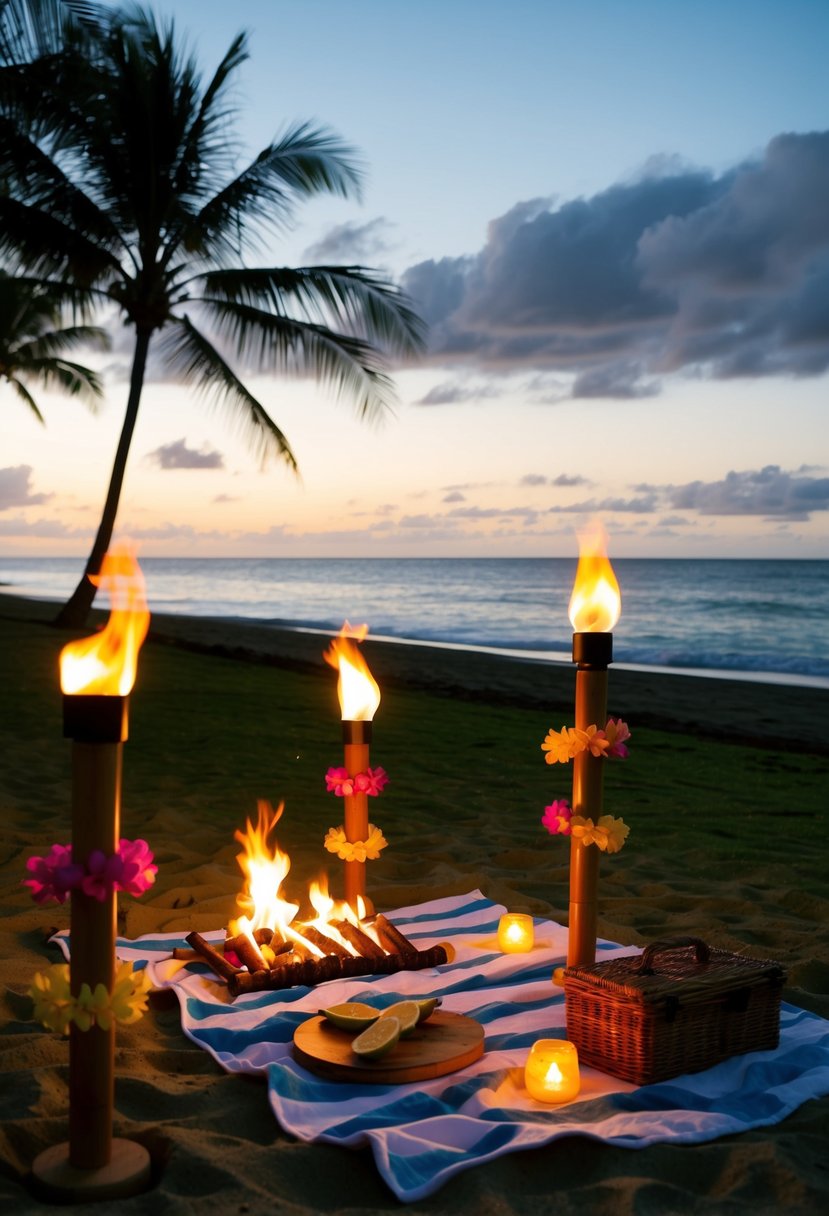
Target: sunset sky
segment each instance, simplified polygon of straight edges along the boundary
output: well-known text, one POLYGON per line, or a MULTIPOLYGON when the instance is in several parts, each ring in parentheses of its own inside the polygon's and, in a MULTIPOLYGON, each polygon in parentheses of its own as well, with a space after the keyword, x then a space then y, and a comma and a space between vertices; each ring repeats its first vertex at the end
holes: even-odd
MULTIPOLYGON (((396 370, 397 415, 373 430, 312 383, 248 377, 247 382, 287 435, 299 460, 301 480, 274 461, 262 470, 221 411, 206 412, 192 391, 157 378, 146 387, 118 524, 145 555, 564 556, 573 552, 573 531, 598 514, 618 556, 827 557, 829 487, 829 86, 826 78, 829 14, 827 0, 433 0, 246 0, 166 0, 153 6, 190 34, 207 77, 239 29, 249 30, 251 58, 239 74, 239 165, 297 118, 324 122, 359 150, 367 172, 363 202, 322 199, 298 212, 296 229, 272 245, 262 263, 354 262, 382 269, 407 289, 430 324, 430 349, 418 366, 396 370)), ((86 554, 98 520, 126 400, 130 335, 120 330, 110 355, 87 360, 106 369, 106 400, 96 418, 73 400, 36 393, 48 423, 44 429, 0 382, 0 554, 86 554)))

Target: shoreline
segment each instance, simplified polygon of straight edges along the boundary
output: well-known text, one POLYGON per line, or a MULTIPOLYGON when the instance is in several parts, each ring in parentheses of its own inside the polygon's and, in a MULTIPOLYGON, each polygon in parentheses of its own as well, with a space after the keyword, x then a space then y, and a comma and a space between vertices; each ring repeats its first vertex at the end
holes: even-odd
MULTIPOLYGON (((611 666, 609 712, 639 726, 759 747, 775 746, 806 754, 829 755, 829 689, 745 681, 725 676, 714 681, 705 676, 653 669, 635 670, 617 664, 611 666)), ((486 651, 376 638, 370 634, 362 646, 377 680, 386 687, 417 689, 460 700, 486 700, 489 704, 550 711, 550 726, 560 726, 571 718, 576 670, 571 662, 543 663, 486 651)), ((147 644, 175 647, 247 663, 273 666, 330 678, 322 656, 328 632, 273 627, 240 618, 152 614, 147 644)), ((52 627, 53 602, 5 594, 0 597, 0 615, 52 627)), ((105 609, 94 609, 87 632, 109 615, 105 609)))

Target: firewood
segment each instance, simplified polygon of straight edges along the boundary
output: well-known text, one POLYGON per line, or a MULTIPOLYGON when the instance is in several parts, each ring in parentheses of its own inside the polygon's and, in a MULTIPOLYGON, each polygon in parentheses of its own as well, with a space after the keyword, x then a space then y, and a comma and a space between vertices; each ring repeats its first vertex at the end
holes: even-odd
POLYGON ((302 936, 323 951, 323 955, 335 955, 341 958, 352 957, 350 951, 339 942, 328 936, 314 926, 308 925, 299 925, 297 931, 301 932, 302 936))
POLYGON ((230 982, 236 976, 240 974, 239 969, 235 967, 214 949, 198 932, 194 931, 186 936, 185 940, 200 957, 214 972, 218 976, 230 982))
POLYGON ((356 926, 346 920, 332 922, 333 926, 349 944, 353 946, 360 956, 380 960, 386 956, 385 951, 371 938, 356 926))
POLYGON ((403 970, 418 970, 447 964, 455 952, 443 944, 412 954, 384 954, 379 958, 361 956, 342 958, 332 955, 319 959, 281 966, 257 973, 236 972, 228 981, 229 992, 233 998, 241 994, 266 990, 278 990, 297 985, 313 985, 333 979, 372 974, 390 974, 403 970))
POLYGON ((377 914, 373 922, 373 926, 382 944, 389 953, 397 953, 405 956, 417 953, 417 947, 411 942, 382 914, 377 914))

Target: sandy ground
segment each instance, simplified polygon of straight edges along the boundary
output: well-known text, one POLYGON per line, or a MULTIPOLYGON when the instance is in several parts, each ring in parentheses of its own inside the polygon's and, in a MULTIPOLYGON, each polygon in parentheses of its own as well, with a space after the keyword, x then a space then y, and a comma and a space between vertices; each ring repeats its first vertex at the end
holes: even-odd
MULTIPOLYGON (((123 1213, 389 1213, 402 1210, 374 1169, 369 1153, 297 1144, 279 1130, 267 1105, 264 1083, 226 1075, 181 1033, 177 1004, 171 994, 157 994, 141 1022, 118 1031, 115 1133, 142 1142, 151 1152, 155 1174, 154 1190, 105 1209, 123 1213)), ((668 1216, 690 1213, 821 1213, 829 1210, 829 1099, 808 1103, 779 1126, 691 1148, 661 1146, 633 1152, 578 1139, 507 1157, 461 1175, 430 1200, 410 1205, 411 1213, 474 1213, 479 1216, 544 1213, 668 1216)), ((0 783, 3 832, 0 841, 0 1213, 46 1211, 28 1191, 28 1171, 37 1153, 67 1137, 67 1042, 35 1024, 27 991, 32 975, 51 956, 45 942, 52 928, 66 923, 66 908, 36 907, 20 884, 26 857, 65 837, 66 784, 40 784, 37 752, 29 748, 22 768, 7 740, 0 783), (30 819, 35 789, 41 806, 36 830, 30 819)), ((786 959, 793 971, 787 997, 829 1017, 829 902, 789 885, 776 889, 771 872, 736 874, 714 892, 662 853, 657 839, 652 850, 614 871, 603 887, 601 932, 616 940, 642 940, 692 923, 722 944, 786 959)), ((825 752, 828 695, 797 689, 617 672, 613 683, 629 719, 797 748, 807 732, 821 737, 813 750, 825 752)), ((128 901, 123 927, 129 936, 178 926, 218 927, 238 886, 235 849, 225 830, 193 819, 192 808, 157 805, 142 817, 141 832, 151 841, 160 864, 159 884, 140 902, 128 901), (196 902, 198 913, 181 909, 196 902)), ((384 677, 463 699, 509 704, 537 697, 549 705, 558 679, 562 706, 571 694, 573 672, 444 651, 390 645, 381 649, 384 677)), ((320 638, 221 622, 155 617, 152 630, 156 645, 182 644, 241 658, 251 655, 300 670, 319 661, 320 638)), ((491 824, 491 845, 476 861, 476 874, 492 899, 519 888, 550 861, 540 850, 510 853, 508 840, 491 824)), ((431 889, 418 891, 405 865, 389 871, 381 902, 386 909, 432 894, 471 889, 470 872, 452 854, 434 856, 431 889)), ((29 616, 48 611, 29 604, 29 616)))

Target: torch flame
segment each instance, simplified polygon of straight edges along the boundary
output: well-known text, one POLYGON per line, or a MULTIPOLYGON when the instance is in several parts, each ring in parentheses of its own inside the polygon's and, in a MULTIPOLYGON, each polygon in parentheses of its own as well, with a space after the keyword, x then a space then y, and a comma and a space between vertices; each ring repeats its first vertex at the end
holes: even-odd
POLYGON ((569 606, 569 617, 575 633, 590 632, 612 632, 621 612, 621 597, 619 585, 607 555, 606 535, 600 525, 594 525, 592 530, 579 536, 580 552, 577 571, 569 606))
POLYGON ((111 550, 104 557, 99 575, 90 577, 91 581, 109 594, 111 603, 110 616, 104 629, 90 637, 67 643, 60 655, 60 679, 62 692, 68 694, 127 696, 135 681, 138 653, 148 630, 150 616, 146 602, 144 577, 132 552, 124 547, 111 550))
POLYGON ((365 639, 369 628, 365 625, 354 628, 346 620, 339 635, 333 639, 330 647, 323 655, 326 662, 339 672, 338 693, 343 721, 371 721, 379 705, 380 691, 356 643, 365 639))

